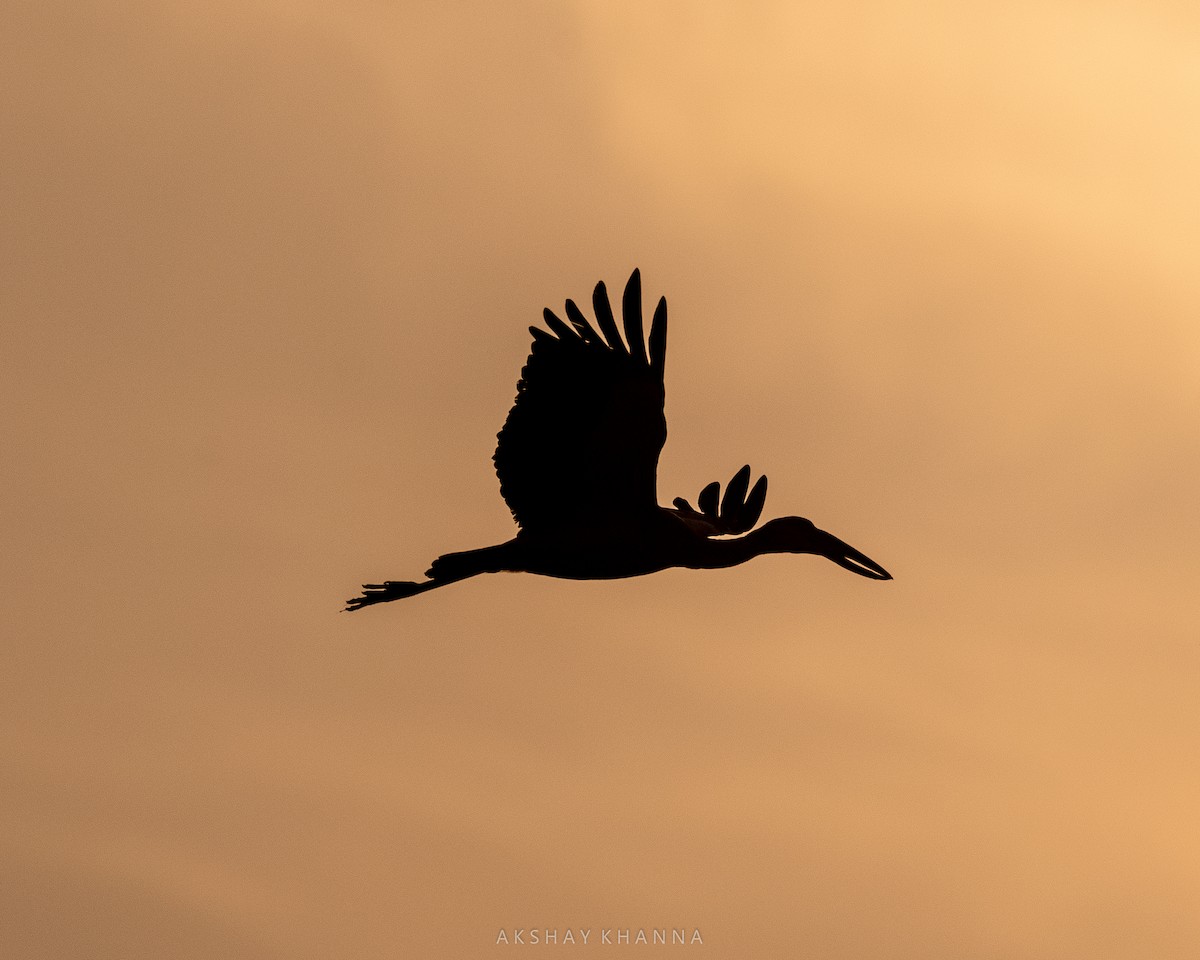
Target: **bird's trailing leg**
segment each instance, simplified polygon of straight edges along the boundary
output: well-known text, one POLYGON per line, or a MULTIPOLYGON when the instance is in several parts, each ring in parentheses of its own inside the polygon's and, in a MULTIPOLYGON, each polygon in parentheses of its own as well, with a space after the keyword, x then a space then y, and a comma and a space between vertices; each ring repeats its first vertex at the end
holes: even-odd
POLYGON ((512 547, 511 542, 489 547, 444 555, 434 560, 426 575, 430 579, 421 582, 401 581, 388 581, 378 584, 363 584, 363 594, 347 601, 346 611, 353 611, 372 604, 407 598, 424 592, 484 573, 496 572, 509 568, 507 564, 512 547))

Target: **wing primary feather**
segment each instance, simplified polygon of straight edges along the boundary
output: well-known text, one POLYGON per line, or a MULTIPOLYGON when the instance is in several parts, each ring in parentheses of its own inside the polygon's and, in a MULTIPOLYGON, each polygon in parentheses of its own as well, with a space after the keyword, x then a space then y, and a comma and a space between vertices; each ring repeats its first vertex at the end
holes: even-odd
POLYGON ((746 465, 736 473, 727 486, 721 502, 720 513, 721 519, 731 526, 737 526, 741 511, 745 504, 745 500, 750 474, 750 467, 746 465))
POLYGON ((609 345, 614 351, 623 354, 627 352, 620 336, 611 307, 605 284, 601 281, 596 284, 593 294, 593 305, 598 325, 609 345))
POLYGON ((753 528, 761 516, 765 501, 767 489, 767 478, 764 474, 754 485, 746 499, 745 510, 742 520, 742 524, 746 530, 753 528))
POLYGON ((574 326, 582 339, 588 343, 597 343, 603 346, 603 341, 599 334, 593 329, 580 309, 573 300, 569 299, 565 302, 567 317, 574 326))
POLYGON ((649 337, 649 357, 651 368, 661 376, 665 368, 665 359, 667 336, 667 303, 665 297, 660 297, 653 315, 649 337))
POLYGON ((562 340, 568 342, 577 339, 577 336, 571 328, 548 308, 545 308, 543 312, 544 319, 548 327, 562 340))
POLYGON ((623 319, 626 340, 631 357, 645 364, 647 360, 643 331, 640 270, 635 268, 631 274, 624 291, 622 305, 623 319))
POLYGON ((544 329, 530 325, 529 331, 534 337, 535 342, 542 341, 550 341, 557 342, 557 338, 544 329))
POLYGON ((704 488, 699 495, 698 500, 698 504, 702 513, 713 517, 717 516, 720 485, 718 481, 713 481, 704 488))

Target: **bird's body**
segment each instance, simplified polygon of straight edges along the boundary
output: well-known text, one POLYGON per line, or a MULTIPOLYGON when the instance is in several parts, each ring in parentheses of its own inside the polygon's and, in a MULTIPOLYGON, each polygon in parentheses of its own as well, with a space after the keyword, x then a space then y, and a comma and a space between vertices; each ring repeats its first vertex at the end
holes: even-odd
POLYGON ((765 501, 766 477, 749 489, 750 467, 741 468, 721 496, 719 483, 711 483, 700 493, 698 511, 681 498, 669 509, 657 504, 656 473, 659 453, 666 439, 664 380, 667 320, 666 299, 658 301, 648 338, 643 339, 640 275, 635 269, 623 293, 623 343, 602 282, 594 291, 595 328, 570 299, 565 305, 570 326, 547 309, 544 317, 551 332, 531 326, 534 340, 513 407, 499 435, 494 459, 503 495, 521 529, 513 539, 491 547, 444 555, 433 562, 426 581, 365 584, 363 595, 349 601, 347 610, 406 597, 482 573, 509 571, 572 579, 614 579, 648 574, 672 567, 715 568, 732 566, 767 552, 818 553, 861 575, 875 579, 891 579, 883 567, 801 517, 779 518, 753 531, 765 501))
MULTIPOLYGON (((479 560, 498 565, 498 571, 517 571, 567 579, 615 579, 652 573, 673 566, 681 566, 693 536, 680 524, 664 516, 649 516, 645 524, 630 524, 619 528, 585 527, 568 527, 539 534, 521 534, 509 541, 484 550, 479 560)), ((448 555, 472 557, 477 551, 448 555)))
POLYGON ((686 530, 662 513, 648 513, 642 521, 613 525, 566 528, 543 534, 518 535, 511 543, 524 571, 568 579, 613 579, 648 574, 677 565, 686 552, 685 540, 691 539, 686 530))

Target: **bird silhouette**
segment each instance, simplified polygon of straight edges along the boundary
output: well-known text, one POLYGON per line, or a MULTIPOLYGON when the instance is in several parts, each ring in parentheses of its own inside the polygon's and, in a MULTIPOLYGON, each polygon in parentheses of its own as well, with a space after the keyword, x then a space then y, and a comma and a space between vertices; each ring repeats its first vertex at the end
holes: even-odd
POLYGON ((434 560, 422 582, 394 581, 363 585, 363 594, 348 601, 347 610, 408 597, 484 573, 524 572, 571 579, 611 579, 643 575, 673 567, 704 569, 729 567, 767 553, 806 553, 820 555, 864 577, 887 581, 892 575, 865 555, 802 517, 780 517, 755 530, 765 502, 767 479, 764 475, 750 488, 750 466, 740 468, 722 491, 715 480, 700 491, 697 508, 677 497, 670 509, 657 505, 656 468, 666 437, 664 377, 668 304, 661 297, 653 314, 648 337, 644 337, 640 273, 634 269, 622 299, 623 341, 603 281, 593 292, 594 326, 572 300, 565 301, 566 322, 546 308, 544 329, 532 326, 533 346, 517 387, 517 398, 498 436, 494 460, 502 494, 520 528, 514 539, 489 547, 444 555, 434 560))

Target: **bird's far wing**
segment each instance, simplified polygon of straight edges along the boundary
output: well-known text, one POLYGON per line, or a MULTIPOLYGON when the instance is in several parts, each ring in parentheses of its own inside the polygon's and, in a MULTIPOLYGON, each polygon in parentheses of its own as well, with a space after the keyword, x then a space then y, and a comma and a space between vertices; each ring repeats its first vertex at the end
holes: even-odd
POLYGON ((761 515, 764 506, 767 489, 767 476, 761 476, 747 494, 751 469, 747 465, 738 471, 727 485, 724 496, 720 497, 720 483, 714 480, 702 490, 698 498, 699 512, 684 498, 677 498, 673 501, 677 514, 695 531, 706 537, 740 534, 747 532, 754 527, 761 515))
POLYGON ((544 528, 568 522, 604 523, 604 517, 643 513, 656 507, 656 473, 659 454, 665 441, 664 382, 667 317, 666 298, 660 299, 654 313, 647 342, 643 334, 640 273, 635 268, 625 288, 621 311, 626 340, 621 339, 603 282, 597 284, 593 296, 595 327, 572 300, 566 301, 567 323, 547 309, 543 316, 551 332, 532 326, 533 345, 517 388, 516 400, 500 432, 494 460, 504 499, 522 528, 544 528))

